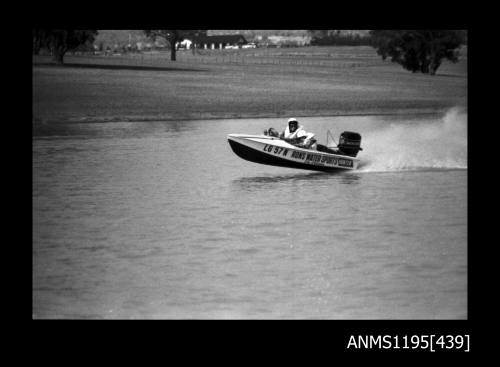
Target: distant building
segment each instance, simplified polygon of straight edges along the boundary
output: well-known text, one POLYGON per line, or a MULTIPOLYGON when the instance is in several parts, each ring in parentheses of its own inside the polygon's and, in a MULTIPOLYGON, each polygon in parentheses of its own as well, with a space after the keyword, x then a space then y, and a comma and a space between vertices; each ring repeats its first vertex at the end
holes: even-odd
MULTIPOLYGON (((218 35, 216 36, 200 36, 189 39, 192 43, 187 48, 194 47, 204 49, 223 49, 227 46, 236 46, 240 48, 243 45, 248 43, 244 36, 240 35, 218 35)), ((185 42, 186 40, 182 41, 185 42)))
POLYGON ((192 45, 193 42, 192 41, 188 39, 184 39, 183 41, 177 43, 176 45, 177 49, 183 48, 188 49, 190 49, 192 45))

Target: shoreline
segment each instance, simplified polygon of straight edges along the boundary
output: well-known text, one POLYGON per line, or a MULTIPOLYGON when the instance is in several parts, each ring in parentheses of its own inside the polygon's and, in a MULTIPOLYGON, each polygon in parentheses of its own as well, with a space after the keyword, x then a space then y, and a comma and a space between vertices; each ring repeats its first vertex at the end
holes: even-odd
MULTIPOLYGON (((444 108, 419 108, 397 109, 379 109, 360 111, 339 110, 333 111, 282 111, 274 113, 269 112, 257 113, 239 113, 227 112, 215 113, 207 112, 179 113, 152 115, 134 115, 112 116, 94 116, 37 118, 35 116, 32 121, 34 125, 47 124, 98 123, 129 122, 179 121, 184 121, 246 119, 260 119, 298 117, 304 118, 311 117, 330 117, 353 116, 387 116, 410 115, 435 115, 442 114, 454 107, 450 107, 444 108)), ((466 109, 468 106, 454 106, 466 109)))

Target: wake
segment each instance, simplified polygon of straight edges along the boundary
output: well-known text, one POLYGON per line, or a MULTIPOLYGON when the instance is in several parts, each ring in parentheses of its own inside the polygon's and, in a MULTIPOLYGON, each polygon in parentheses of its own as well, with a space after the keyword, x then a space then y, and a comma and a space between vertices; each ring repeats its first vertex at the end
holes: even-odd
POLYGON ((365 134, 362 144, 363 151, 359 158, 361 159, 359 171, 364 172, 375 172, 432 169, 467 169, 467 112, 458 108, 452 108, 441 119, 429 120, 416 123, 408 122, 394 123, 385 128, 365 134))

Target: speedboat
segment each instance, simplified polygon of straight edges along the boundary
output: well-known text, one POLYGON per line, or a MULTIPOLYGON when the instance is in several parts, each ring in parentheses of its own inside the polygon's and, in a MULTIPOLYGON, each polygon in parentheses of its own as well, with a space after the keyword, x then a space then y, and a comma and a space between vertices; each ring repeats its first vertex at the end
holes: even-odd
MULTIPOLYGON (((227 138, 230 145, 235 154, 244 159, 252 162, 269 165, 311 170, 326 171, 351 170, 357 169, 360 159, 356 158, 358 151, 363 150, 360 146, 361 140, 361 135, 354 132, 345 131, 340 135, 339 144, 335 147, 318 144, 314 141, 314 145, 306 146, 299 144, 294 144, 266 131, 264 135, 228 134, 227 138)), ((328 141, 329 131, 327 137, 327 145, 328 141)), ((272 127, 269 132, 273 131, 272 127)))

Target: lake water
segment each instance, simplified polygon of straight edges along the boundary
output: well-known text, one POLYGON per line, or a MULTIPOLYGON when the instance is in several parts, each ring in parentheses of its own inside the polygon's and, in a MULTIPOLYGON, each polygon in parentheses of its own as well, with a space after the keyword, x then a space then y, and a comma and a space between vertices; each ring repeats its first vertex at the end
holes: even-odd
POLYGON ((455 109, 441 116, 369 116, 298 118, 324 144, 328 128, 336 137, 344 130, 358 131, 363 137, 360 170, 333 174, 261 165, 239 159, 231 150, 226 137, 230 133, 259 133, 271 126, 281 130, 288 118, 274 119, 35 125, 33 143, 33 318, 157 318, 338 319, 467 319, 467 113, 455 109))

